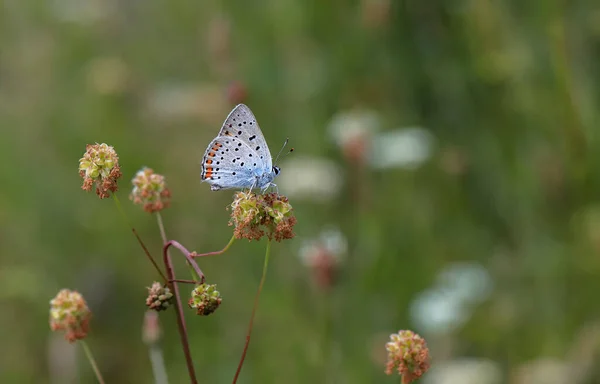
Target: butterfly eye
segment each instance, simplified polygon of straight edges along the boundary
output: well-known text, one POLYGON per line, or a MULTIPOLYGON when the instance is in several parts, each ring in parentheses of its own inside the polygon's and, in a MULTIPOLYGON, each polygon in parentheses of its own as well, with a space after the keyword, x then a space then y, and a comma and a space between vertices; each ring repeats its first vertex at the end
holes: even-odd
POLYGON ((273 170, 276 176, 277 175, 280 173, 280 168, 278 166, 274 166, 273 169, 273 170))

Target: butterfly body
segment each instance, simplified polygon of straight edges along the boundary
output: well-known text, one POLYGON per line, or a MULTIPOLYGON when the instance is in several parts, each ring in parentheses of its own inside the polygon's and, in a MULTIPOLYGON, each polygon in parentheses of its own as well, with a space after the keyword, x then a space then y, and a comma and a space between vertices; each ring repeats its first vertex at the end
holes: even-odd
POLYGON ((262 133, 251 110, 245 104, 239 104, 231 112, 226 119, 217 137, 210 143, 203 156, 201 174, 201 180, 210 184, 213 191, 224 189, 239 188, 259 188, 266 191, 280 171, 278 167, 273 166, 270 152, 262 133))

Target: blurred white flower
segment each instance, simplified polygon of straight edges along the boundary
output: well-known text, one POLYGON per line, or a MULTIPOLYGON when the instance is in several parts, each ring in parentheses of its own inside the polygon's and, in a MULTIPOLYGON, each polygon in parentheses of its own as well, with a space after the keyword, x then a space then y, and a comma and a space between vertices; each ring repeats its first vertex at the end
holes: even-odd
POLYGON ((342 186, 342 182, 341 171, 335 163, 329 160, 322 158, 295 155, 281 165, 281 173, 275 181, 281 191, 285 191, 286 196, 290 198, 314 200, 319 201, 326 201, 336 197, 342 186))
POLYGON ((327 130, 331 138, 340 148, 344 148, 350 143, 357 139, 367 139, 380 129, 380 118, 378 113, 370 110, 351 110, 338 113, 334 115, 328 125, 327 130))
POLYGON ((569 365, 565 362, 561 360, 552 358, 540 358, 527 363, 518 368, 515 377, 515 384, 562 384, 572 382, 570 375, 569 365))
POLYGON ((442 272, 440 272, 436 283, 432 288, 421 293, 416 297, 411 306, 411 315, 418 327, 423 329, 424 333, 445 333, 463 325, 468 320, 472 313, 474 305, 481 303, 488 298, 493 289, 491 278, 485 268, 477 263, 468 262, 450 263, 442 272))
POLYGON ((439 362, 432 365, 432 367, 423 378, 424 384, 499 384, 503 382, 502 378, 502 374, 498 364, 490 360, 470 358, 464 358, 445 362, 439 362))
POLYGON ((442 270, 438 276, 437 282, 438 287, 460 298, 460 300, 469 303, 480 303, 487 299, 491 293, 493 288, 492 284, 492 280, 486 269, 481 264, 474 262, 456 262, 451 263, 442 270))
POLYGON ((439 289, 432 289, 421 292, 413 301, 410 307, 410 313, 413 321, 417 326, 417 328, 422 329, 425 334, 430 333, 445 333, 453 330, 462 325, 470 317, 470 312, 464 308, 464 304, 460 297, 449 293, 439 289))
POLYGON ((377 169, 396 168, 415 169, 428 159, 431 155, 433 140, 432 135, 424 129, 420 128, 404 128, 386 132, 378 133, 372 140, 371 150, 369 152, 369 162, 372 167, 377 169))

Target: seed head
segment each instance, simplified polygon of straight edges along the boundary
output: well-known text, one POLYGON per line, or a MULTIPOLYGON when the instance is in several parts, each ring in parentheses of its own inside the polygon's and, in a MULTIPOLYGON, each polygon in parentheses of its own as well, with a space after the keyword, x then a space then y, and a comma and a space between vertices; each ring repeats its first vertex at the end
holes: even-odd
POLYGON ((170 306, 172 301, 173 295, 168 287, 163 285, 158 282, 154 282, 151 287, 148 288, 148 296, 146 300, 146 304, 150 310, 160 311, 165 310, 170 306))
POLYGON ((216 284, 208 284, 204 283, 197 286, 192 292, 188 304, 191 308, 196 309, 198 315, 203 316, 210 315, 221 305, 222 299, 220 292, 216 290, 216 284))
POLYGON ((278 241, 285 239, 290 239, 294 237, 293 228, 296 222, 296 218, 293 214, 293 209, 287 198, 275 193, 260 195, 250 192, 238 192, 234 197, 231 207, 232 211, 229 225, 234 227, 234 234, 237 239, 245 238, 249 240, 258 240, 266 235, 270 240, 274 239, 278 241))
POLYGON ((84 155, 79 161, 79 174, 84 180, 82 187, 83 190, 90 192, 95 183, 96 189, 96 193, 101 199, 110 197, 109 192, 115 192, 118 190, 117 181, 122 175, 118 161, 118 157, 113 147, 104 143, 100 144, 96 144, 92 145, 88 144, 84 155))
POLYGON ((83 297, 80 293, 66 289, 62 289, 50 303, 50 328, 54 331, 65 331, 65 339, 72 343, 79 339, 85 338, 89 329, 89 322, 91 317, 91 313, 83 297))
POLYGON ((402 384, 407 384, 413 382, 424 374, 430 368, 429 357, 429 352, 425 340, 417 334, 408 330, 402 330, 395 334, 390 335, 391 342, 386 343, 386 349, 388 353, 388 360, 386 368, 386 374, 391 375, 395 368, 402 377, 402 384))
POLYGON ((156 173, 150 168, 145 167, 138 171, 132 181, 134 187, 130 195, 130 199, 136 204, 143 206, 144 211, 151 213, 156 212, 168 207, 170 203, 170 199, 171 195, 170 191, 167 187, 164 176, 156 173))

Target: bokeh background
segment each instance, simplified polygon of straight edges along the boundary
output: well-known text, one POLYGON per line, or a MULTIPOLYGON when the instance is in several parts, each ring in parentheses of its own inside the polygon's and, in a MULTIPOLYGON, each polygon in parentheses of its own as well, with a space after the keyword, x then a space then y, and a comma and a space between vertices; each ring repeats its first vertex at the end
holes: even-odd
MULTIPOLYGON (((231 237, 227 208, 232 192, 213 192, 199 180, 201 155, 232 107, 242 101, 252 108, 273 152, 277 152, 287 136, 296 151, 281 160, 280 192, 290 197, 298 219, 295 239, 275 244, 241 383, 393 383, 400 379, 384 375, 385 343, 392 332, 410 328, 428 339, 433 368, 422 380, 427 383, 599 383, 600 315, 600 173, 599 108, 600 10, 596 1, 518 0, 399 1, 389 0, 323 1, 262 0, 253 2, 233 1, 4 0, 0 2, 0 325, 0 383, 92 383, 96 381, 77 343, 74 348, 48 330, 48 302, 63 286, 83 292, 94 314, 88 340, 108 383, 153 383, 147 347, 141 339, 146 288, 157 277, 113 203, 81 190, 77 167, 87 143, 106 142, 117 149, 124 175, 118 193, 128 217, 156 256, 162 245, 155 218, 128 202, 131 177, 144 165, 166 176, 173 195, 172 205, 163 215, 168 236, 201 253, 221 249, 231 237)), ((237 242, 222 256, 201 260, 200 266, 225 297, 222 307, 208 318, 187 314, 193 357, 202 383, 230 383, 242 350, 253 299, 260 276, 266 243, 237 242)), ((162 347, 170 383, 188 382, 173 311, 161 313, 162 347)), ((183 260, 177 257, 179 277, 188 277, 183 260)))

